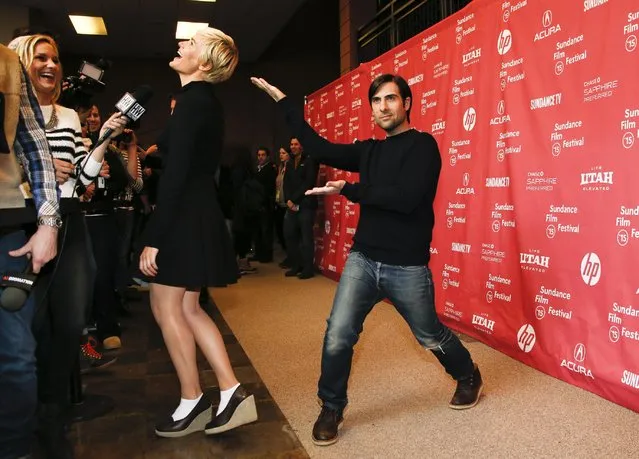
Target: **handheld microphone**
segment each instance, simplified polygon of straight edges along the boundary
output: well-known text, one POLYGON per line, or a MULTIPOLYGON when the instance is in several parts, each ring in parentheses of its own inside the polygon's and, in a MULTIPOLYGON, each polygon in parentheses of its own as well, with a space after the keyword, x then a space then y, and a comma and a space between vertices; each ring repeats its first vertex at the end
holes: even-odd
MULTIPOLYGON (((125 93, 123 97, 116 103, 116 110, 121 113, 131 122, 139 120, 146 110, 144 106, 150 99, 154 93, 149 85, 141 85, 132 93, 125 93)), ((103 143, 108 140, 113 133, 113 129, 107 129, 93 147, 93 150, 103 143)))
POLYGON ((30 293, 38 276, 32 272, 32 266, 30 262, 23 273, 7 272, 0 277, 0 287, 4 288, 0 297, 0 307, 10 312, 17 312, 23 307, 30 293))

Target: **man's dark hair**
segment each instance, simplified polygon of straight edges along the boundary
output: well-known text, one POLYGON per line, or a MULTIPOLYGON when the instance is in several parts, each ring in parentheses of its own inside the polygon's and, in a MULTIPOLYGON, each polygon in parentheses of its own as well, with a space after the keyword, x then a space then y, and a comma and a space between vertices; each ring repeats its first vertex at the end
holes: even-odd
POLYGON ((407 121, 410 122, 410 114, 413 104, 412 92, 409 85, 404 78, 398 75, 388 74, 383 74, 374 79, 369 88, 368 94, 369 104, 372 105, 372 100, 375 95, 383 84, 392 82, 397 85, 403 102, 408 98, 412 100, 409 108, 407 111, 407 121))
POLYGON ((260 151, 261 150, 265 151, 267 156, 268 157, 270 158, 271 157, 271 153, 269 148, 263 146, 259 146, 256 150, 256 153, 260 151))

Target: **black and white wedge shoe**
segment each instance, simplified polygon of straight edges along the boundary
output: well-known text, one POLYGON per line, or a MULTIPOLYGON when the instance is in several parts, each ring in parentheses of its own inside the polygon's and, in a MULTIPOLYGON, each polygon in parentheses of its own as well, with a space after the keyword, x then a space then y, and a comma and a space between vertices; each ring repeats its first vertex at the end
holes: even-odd
POLYGON ((156 425, 155 432, 157 436, 171 438, 183 437, 192 433, 204 430, 207 423, 211 418, 212 412, 211 402, 204 394, 198 403, 188 416, 175 422, 171 416, 156 425))
POLYGON ((258 419, 254 394, 250 394, 244 387, 239 386, 235 391, 225 409, 218 415, 213 418, 205 427, 205 434, 210 435, 225 432, 240 426, 254 422, 258 419))

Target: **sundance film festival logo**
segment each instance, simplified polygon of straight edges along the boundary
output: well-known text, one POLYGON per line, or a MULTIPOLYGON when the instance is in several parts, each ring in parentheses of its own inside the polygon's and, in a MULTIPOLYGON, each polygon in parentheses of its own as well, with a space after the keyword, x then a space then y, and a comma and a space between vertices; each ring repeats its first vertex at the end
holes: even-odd
POLYGON ((625 48, 627 52, 634 52, 636 49, 638 44, 638 40, 636 36, 635 35, 631 35, 627 37, 625 44, 625 48))
POLYGON ((476 118, 477 116, 474 107, 469 107, 465 112, 463 116, 463 126, 466 131, 470 132, 474 129, 476 122, 476 118))
POLYGON ((509 9, 506 9, 503 13, 502 17, 503 21, 504 22, 508 22, 510 18, 510 14, 511 14, 509 9))
POLYGON ((505 55, 511 49, 512 45, 512 34, 509 29, 505 29, 500 32, 498 39, 497 48, 499 55, 505 55))
POLYGON ((535 315, 538 320, 542 320, 545 316, 546 315, 546 311, 545 307, 541 305, 537 305, 536 309, 535 310, 535 315))
POLYGON ((587 253, 583 258, 581 262, 580 270, 582 278, 585 284, 589 286, 595 286, 599 281, 601 277, 602 272, 602 268, 600 259, 596 253, 587 253))
POLYGON ((536 340, 536 334, 533 326, 529 324, 524 324, 519 330, 517 336, 517 341, 520 348, 523 352, 528 353, 532 350, 535 344, 536 340))
POLYGON ((630 237, 628 231, 624 229, 622 229, 618 231, 616 239, 619 246, 624 247, 629 243, 630 239, 630 237))
MULTIPOLYGON (((622 137, 622 146, 626 149, 631 149, 634 145, 635 141, 635 137, 633 133, 631 132, 626 132, 622 137)), ((628 120, 623 120, 626 121, 628 120)))
POLYGON ((614 325, 610 327, 609 332, 609 338, 611 342, 616 343, 620 340, 620 332, 618 327, 614 325))

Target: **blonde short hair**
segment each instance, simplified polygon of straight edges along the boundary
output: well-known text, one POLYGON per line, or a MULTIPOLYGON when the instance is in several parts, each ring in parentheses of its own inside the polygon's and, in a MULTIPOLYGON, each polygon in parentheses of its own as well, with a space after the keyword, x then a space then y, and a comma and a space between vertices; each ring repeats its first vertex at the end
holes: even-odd
MULTIPOLYGON (((17 53, 22 63, 28 71, 33 62, 36 47, 39 43, 44 42, 52 46, 52 47, 59 58, 59 53, 57 44, 53 38, 46 35, 37 34, 35 35, 20 36, 14 39, 8 44, 9 48, 17 53)), ((55 89, 52 102, 56 103, 60 96, 61 92, 61 79, 55 89)), ((62 74, 62 67, 60 63, 60 74, 62 74)))
POLYGON ((239 53, 233 39, 218 29, 210 28, 206 28, 198 31, 202 38, 203 50, 199 57, 199 61, 201 65, 210 65, 211 69, 205 72, 205 81, 212 83, 218 83, 228 80, 232 75, 239 61, 239 53))

